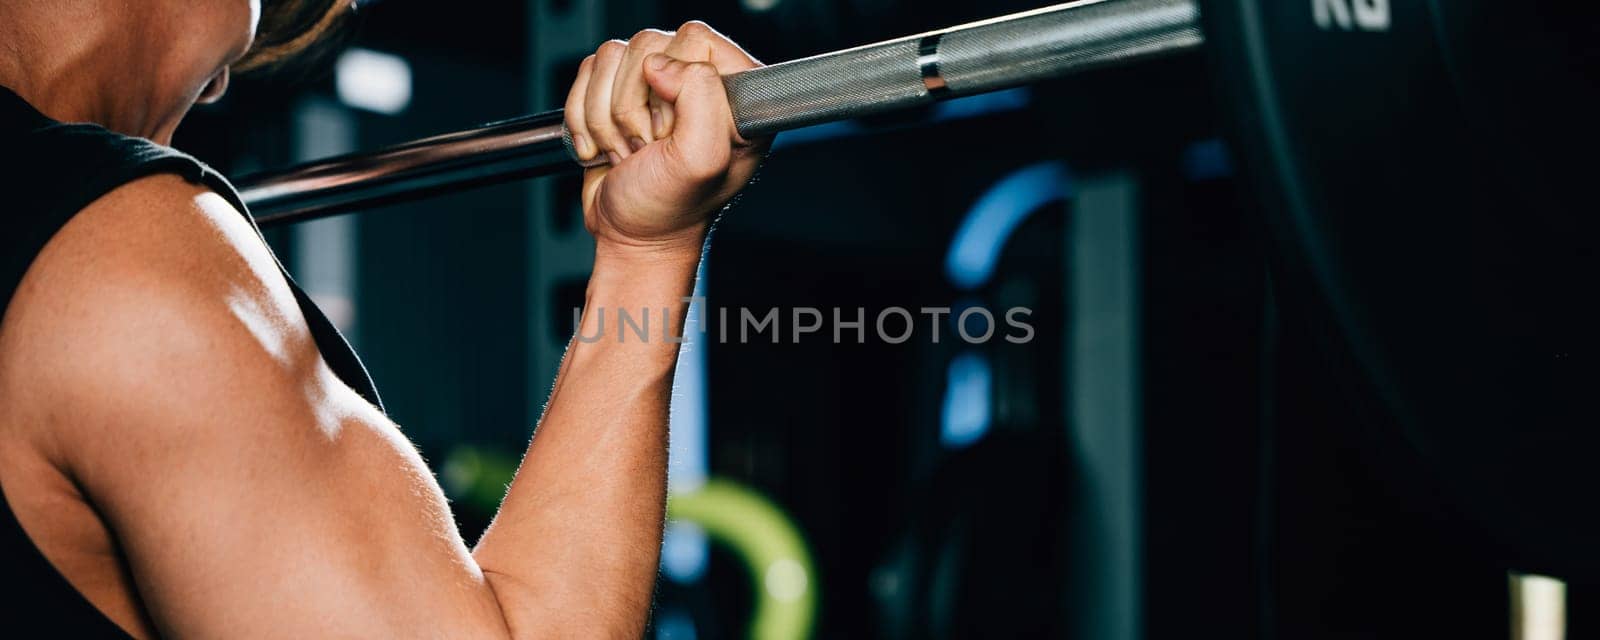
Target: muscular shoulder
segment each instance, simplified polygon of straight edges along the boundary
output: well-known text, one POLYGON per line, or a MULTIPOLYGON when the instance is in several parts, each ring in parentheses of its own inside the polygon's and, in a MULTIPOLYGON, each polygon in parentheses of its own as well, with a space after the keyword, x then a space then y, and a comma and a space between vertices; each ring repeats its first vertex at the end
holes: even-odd
POLYGON ((219 411, 218 402, 237 403, 246 393, 291 390, 317 360, 316 349, 294 300, 271 255, 242 216, 223 197, 176 176, 158 175, 125 184, 86 207, 47 244, 24 277, 0 327, 0 391, 12 410, 29 412, 34 419, 12 421, 47 430, 52 442, 75 438, 100 443, 101 431, 138 423, 142 428, 196 423, 185 417, 219 411))

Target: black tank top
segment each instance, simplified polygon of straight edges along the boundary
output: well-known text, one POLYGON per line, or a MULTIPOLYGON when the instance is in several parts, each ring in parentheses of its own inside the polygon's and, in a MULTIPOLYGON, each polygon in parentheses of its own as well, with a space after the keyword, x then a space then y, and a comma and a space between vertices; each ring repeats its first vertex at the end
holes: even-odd
MULTIPOLYGON (((119 185, 153 174, 175 174, 217 192, 242 213, 247 210, 232 187, 222 176, 194 158, 147 140, 120 135, 91 124, 62 124, 43 115, 11 91, 0 86, 0 172, 0 332, 4 332, 3 316, 18 286, 36 256, 59 229, 84 207, 119 185)), ((0 635, 24 637, 126 637, 124 633, 77 592, 30 541, 0 493, 0 635)), ((368 400, 381 407, 379 397, 360 361, 336 329, 298 286, 284 273, 325 360, 342 380, 368 400)))

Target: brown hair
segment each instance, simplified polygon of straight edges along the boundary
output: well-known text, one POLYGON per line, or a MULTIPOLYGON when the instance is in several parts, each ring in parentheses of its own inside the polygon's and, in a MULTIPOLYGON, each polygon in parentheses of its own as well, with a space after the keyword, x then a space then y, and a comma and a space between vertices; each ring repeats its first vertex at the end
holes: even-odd
POLYGON ((291 60, 313 51, 332 40, 328 36, 337 31, 355 11, 356 0, 263 0, 256 38, 250 50, 232 68, 236 73, 276 68, 291 60))

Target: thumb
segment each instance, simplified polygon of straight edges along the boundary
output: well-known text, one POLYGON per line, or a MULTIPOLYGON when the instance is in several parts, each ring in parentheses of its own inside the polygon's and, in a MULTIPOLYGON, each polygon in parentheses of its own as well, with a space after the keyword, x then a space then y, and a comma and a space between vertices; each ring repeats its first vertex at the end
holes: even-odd
POLYGON ((697 169, 707 172, 719 172, 726 169, 736 137, 731 110, 721 78, 714 66, 706 62, 688 62, 657 53, 645 60, 645 77, 653 92, 663 100, 673 105, 674 118, 673 129, 665 141, 670 151, 689 169, 697 169))

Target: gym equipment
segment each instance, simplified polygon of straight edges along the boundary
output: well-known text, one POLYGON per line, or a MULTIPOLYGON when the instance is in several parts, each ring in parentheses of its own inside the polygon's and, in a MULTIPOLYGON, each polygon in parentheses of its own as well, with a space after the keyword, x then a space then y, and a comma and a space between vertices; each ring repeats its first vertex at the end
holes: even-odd
POLYGON ((1597 348, 1600 317, 1591 293, 1600 270, 1600 231, 1588 191, 1600 107, 1598 10, 1592 3, 1368 0, 1213 0, 1200 3, 1207 46, 1233 124, 1232 147, 1264 202, 1277 247, 1276 290, 1289 311, 1327 327, 1332 345, 1354 357, 1343 382, 1365 396, 1375 421, 1392 422, 1387 448, 1414 452, 1395 472, 1429 483, 1486 533, 1484 546, 1514 568, 1572 578, 1600 579, 1600 557, 1591 541, 1600 535, 1600 516, 1580 506, 1600 478, 1592 458, 1600 445, 1597 348))
MULTIPOLYGON (((740 134, 753 139, 804 126, 914 106, 941 99, 1008 88, 1077 71, 1153 57, 1193 48, 1201 44, 1196 7, 1191 0, 1089 0, 1069 3, 732 74, 724 79, 740 134)), ((347 155, 239 180, 239 192, 260 224, 266 225, 303 220, 462 188, 580 168, 566 139, 561 111, 557 110, 412 142, 372 153, 347 155)))
MULTIPOLYGON (((1600 305, 1591 300, 1600 268, 1600 228, 1587 192, 1600 123, 1600 7, 1591 2, 1495 3, 1478 0, 1099 0, 1071 3, 767 67, 725 78, 741 133, 756 136, 1190 50, 1204 41, 1233 125, 1232 150, 1262 197, 1278 247, 1273 278, 1281 300, 1295 318, 1313 318, 1350 365, 1337 376, 1386 428, 1384 449, 1406 452, 1393 481, 1430 486, 1481 528, 1486 548, 1517 570, 1600 580, 1600 515, 1582 506, 1600 479, 1597 391, 1600 387, 1600 305)), ((240 180, 241 193, 262 224, 289 222, 476 185, 578 168, 564 143, 560 112, 552 112, 240 180)))

